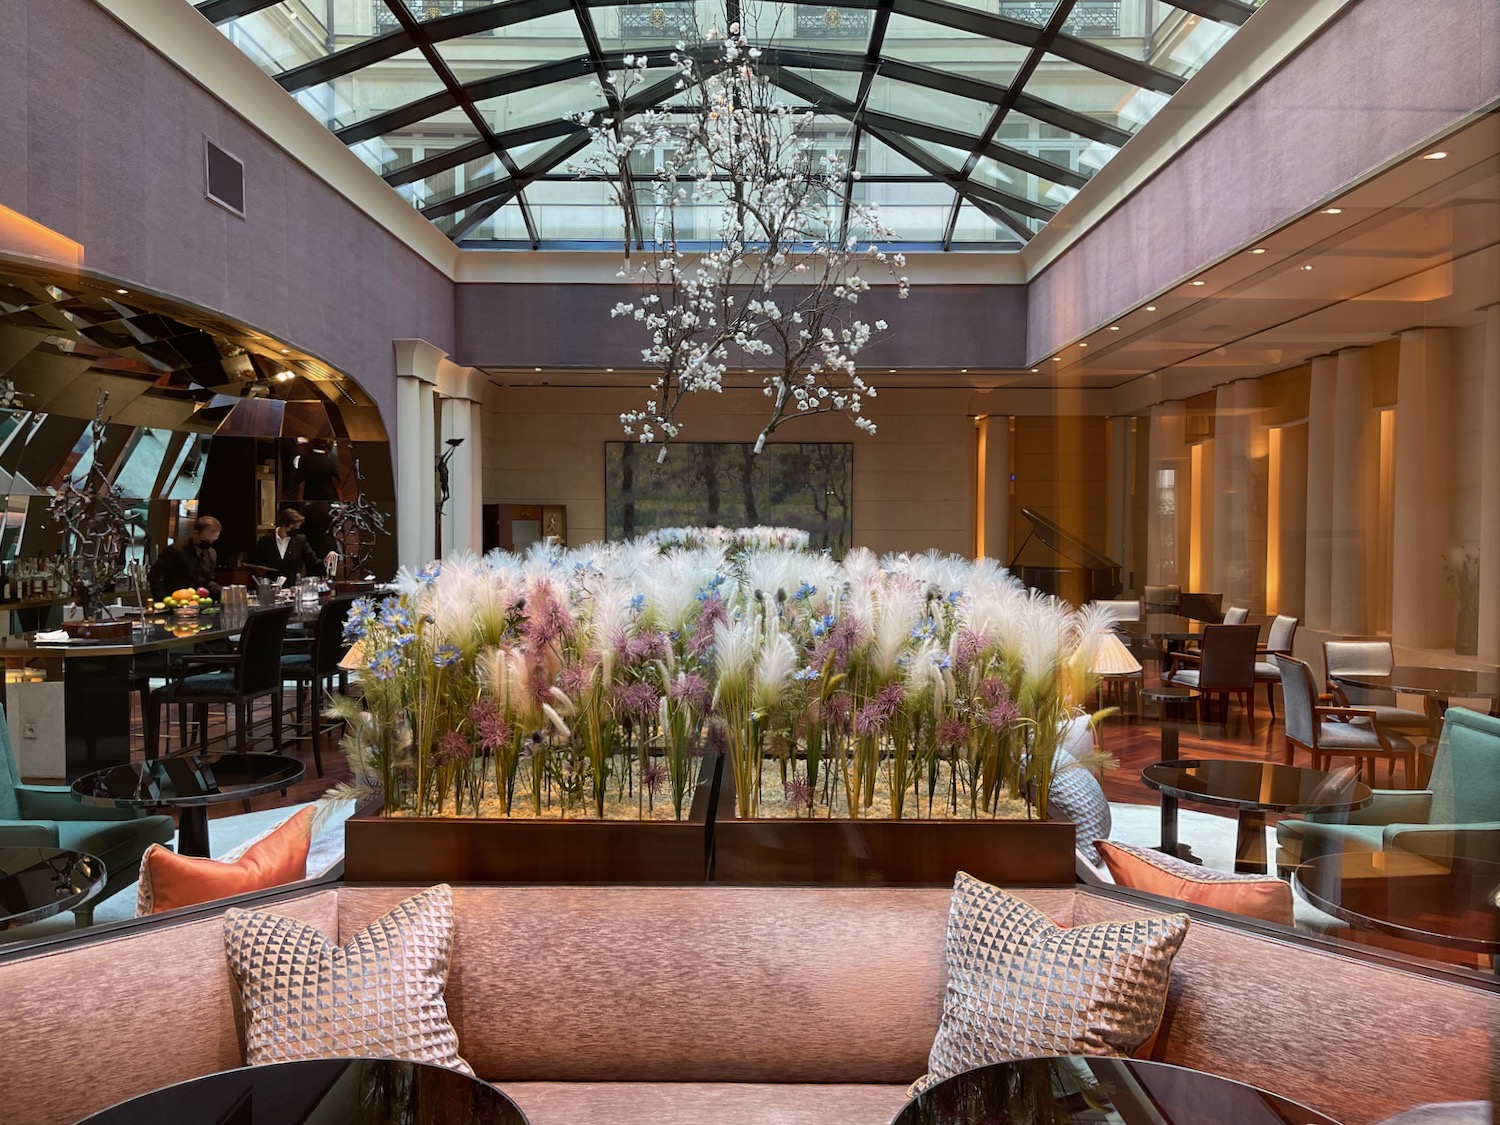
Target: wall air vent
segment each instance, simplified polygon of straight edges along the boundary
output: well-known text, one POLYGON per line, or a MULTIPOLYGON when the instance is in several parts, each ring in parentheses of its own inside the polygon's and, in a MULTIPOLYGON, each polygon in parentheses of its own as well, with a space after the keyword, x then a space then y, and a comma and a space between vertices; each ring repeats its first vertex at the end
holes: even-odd
POLYGON ((245 214, 244 181, 244 169, 243 162, 205 137, 205 191, 208 199, 243 218, 245 214))

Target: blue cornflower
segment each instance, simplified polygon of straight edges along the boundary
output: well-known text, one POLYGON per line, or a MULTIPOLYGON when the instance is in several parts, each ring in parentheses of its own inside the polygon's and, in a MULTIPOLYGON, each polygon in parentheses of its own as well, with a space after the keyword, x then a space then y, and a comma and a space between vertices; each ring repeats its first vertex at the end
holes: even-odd
POLYGON ((412 623, 410 613, 397 597, 391 596, 382 601, 380 608, 380 624, 388 629, 401 630, 409 629, 412 623))
POLYGON ((821 637, 834 627, 835 621, 834 614, 824 614, 821 619, 814 621, 812 627, 812 635, 815 637, 821 637))
POLYGON ((795 600, 805 600, 816 594, 817 590, 816 586, 804 581, 793 595, 795 600))
POLYGON ((793 674, 792 679, 799 681, 809 681, 817 678, 819 674, 818 670, 810 667, 799 670, 793 674))
POLYGON ((947 670, 951 664, 951 660, 947 652, 939 650, 933 654, 933 662, 934 666, 941 670, 947 670))
POLYGON ((914 626, 911 630, 911 638, 918 640, 926 639, 933 636, 935 632, 935 622, 929 618, 914 626))
POLYGON ((947 600, 950 605, 957 605, 963 601, 966 596, 964 591, 958 590, 953 590, 947 596, 947 600))
POLYGON ((385 649, 377 653, 375 661, 371 665, 369 669, 377 681, 388 681, 394 678, 397 672, 399 656, 393 649, 385 649))
POLYGON ((440 561, 434 560, 421 568, 417 573, 416 577, 421 581, 426 582, 430 582, 442 573, 442 565, 440 561))
POLYGON ((352 642, 363 638, 369 626, 375 620, 375 608, 373 599, 362 597, 354 600, 351 604, 343 628, 343 640, 352 642))
POLYGON ((445 642, 439 646, 432 656, 435 667, 443 668, 451 666, 461 658, 461 652, 457 647, 450 643, 445 642))
POLYGON ((411 633, 400 633, 391 638, 390 644, 393 650, 404 648, 412 643, 415 639, 415 634, 411 633))
POLYGON ((645 596, 642 594, 636 594, 629 600, 628 607, 632 612, 639 613, 643 611, 645 606, 645 596))

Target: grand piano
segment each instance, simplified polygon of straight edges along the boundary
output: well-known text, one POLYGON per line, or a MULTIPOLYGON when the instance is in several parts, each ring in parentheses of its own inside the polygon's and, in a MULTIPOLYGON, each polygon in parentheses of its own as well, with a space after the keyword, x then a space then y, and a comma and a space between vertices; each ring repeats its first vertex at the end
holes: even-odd
POLYGON ((1080 538, 1033 509, 1022 507, 1020 511, 1032 528, 1012 558, 1009 568, 1023 583, 1046 594, 1053 594, 1078 605, 1091 601, 1118 597, 1123 588, 1121 564, 1091 547, 1080 538), (1017 565, 1017 561, 1033 537, 1072 565, 1017 565))

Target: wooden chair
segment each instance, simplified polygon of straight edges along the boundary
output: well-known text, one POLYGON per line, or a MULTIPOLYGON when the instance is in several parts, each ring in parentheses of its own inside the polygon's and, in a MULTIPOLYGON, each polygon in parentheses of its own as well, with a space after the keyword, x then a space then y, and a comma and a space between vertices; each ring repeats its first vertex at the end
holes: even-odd
POLYGON ((1252 738, 1255 730, 1254 692, 1255 682, 1255 659, 1260 627, 1252 624, 1236 625, 1207 625, 1203 631, 1201 649, 1198 653, 1175 652, 1171 654, 1163 679, 1166 684, 1195 688, 1204 694, 1199 704, 1201 721, 1203 702, 1210 695, 1217 696, 1221 706, 1221 720, 1227 724, 1229 694, 1239 694, 1247 714, 1252 738))
POLYGON ((1415 788, 1417 781, 1417 758, 1415 746, 1400 734, 1386 731, 1376 718, 1374 709, 1324 704, 1318 692, 1311 668, 1304 662, 1282 654, 1274 658, 1280 670, 1285 708, 1285 754, 1287 764, 1291 764, 1297 747, 1309 752, 1313 769, 1327 769, 1333 756, 1354 757, 1368 773, 1368 784, 1375 784, 1375 759, 1387 759, 1389 780, 1394 784, 1394 766, 1398 759, 1404 764, 1406 788, 1415 788))
POLYGON ((1268 633, 1267 643, 1259 647, 1255 671, 1256 683, 1265 683, 1272 724, 1276 719, 1274 700, 1274 689, 1281 681, 1281 671, 1275 660, 1276 655, 1292 656, 1293 644, 1299 621, 1296 617, 1279 615, 1274 618, 1268 633))
POLYGON ((1180 594, 1177 612, 1182 616, 1208 623, 1220 623, 1223 616, 1221 608, 1223 597, 1222 593, 1184 592, 1180 594))
POLYGON ((1346 687, 1333 678, 1341 674, 1389 675, 1395 663, 1391 641, 1325 641, 1322 646, 1327 677, 1327 693, 1340 705, 1372 708, 1377 719, 1384 728, 1408 735, 1424 735, 1430 732, 1433 722, 1426 712, 1400 707, 1395 692, 1365 688, 1346 687))

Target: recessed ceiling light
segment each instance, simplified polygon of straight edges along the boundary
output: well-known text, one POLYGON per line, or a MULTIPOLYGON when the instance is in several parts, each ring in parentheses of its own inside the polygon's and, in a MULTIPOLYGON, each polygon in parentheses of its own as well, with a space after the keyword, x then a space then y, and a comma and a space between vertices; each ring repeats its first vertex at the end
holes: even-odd
POLYGON ((961 373, 968 373, 969 369, 965 368, 961 369, 961 373))
POLYGON ((1190 284, 1195 287, 1200 287, 1204 286, 1207 282, 1200 280, 1195 280, 1190 284))
POLYGON ((1080 342, 1078 346, 1081 348, 1086 348, 1089 346, 1087 342, 1080 342))
POLYGON ((615 369, 611 367, 607 368, 606 367, 606 372, 609 373, 613 373, 615 369))
POLYGON ((542 368, 538 367, 534 367, 534 371, 538 373, 542 371, 542 368))
POLYGON ((1304 271, 1308 271, 1309 272, 1313 270, 1313 265, 1309 264, 1305 264, 1300 268, 1304 271))
POLYGON ((1121 327, 1118 325, 1112 325, 1108 327, 1110 331, 1114 331, 1116 332, 1121 331, 1121 327))
POLYGON ((1040 369, 1036 368, 1032 368, 1034 369, 1031 369, 1031 373, 1039 373, 1040 369))
POLYGON ((888 373, 892 373, 892 374, 896 373, 896 369, 888 369, 888 373))
POLYGON ((120 295, 128 295, 129 291, 128 289, 121 288, 117 288, 116 293, 120 295))
POLYGON ((1053 362, 1061 362, 1061 357, 1055 356, 1051 358, 1053 362))
POLYGON ((1322 213, 1329 215, 1338 215, 1343 213, 1342 208, 1336 207, 1330 207, 1325 209, 1322 213))
POLYGON ((1429 160, 1438 160, 1445 159, 1448 154, 1446 151, 1437 150, 1423 155, 1422 159, 1429 160))
POLYGON ((1267 252, 1265 248, 1261 247, 1257 247, 1250 250, 1251 255, 1261 255, 1267 252))
POLYGON ((1153 305, 1149 305, 1145 307, 1145 311, 1152 312, 1157 310, 1157 306, 1153 305))
POLYGON ((290 349, 286 348, 281 348, 280 350, 281 354, 285 355, 290 354, 290 349))

